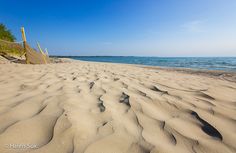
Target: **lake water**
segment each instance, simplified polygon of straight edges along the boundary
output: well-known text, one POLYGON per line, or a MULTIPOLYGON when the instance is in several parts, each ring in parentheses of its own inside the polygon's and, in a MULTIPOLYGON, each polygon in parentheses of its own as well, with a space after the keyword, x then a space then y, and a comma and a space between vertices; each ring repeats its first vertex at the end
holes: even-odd
POLYGON ((204 69, 211 70, 217 70, 232 71, 236 72, 236 57, 144 57, 124 56, 72 56, 68 58, 70 58, 78 60, 88 61, 105 62, 118 63, 137 64, 155 66, 171 67, 186 68, 204 69))

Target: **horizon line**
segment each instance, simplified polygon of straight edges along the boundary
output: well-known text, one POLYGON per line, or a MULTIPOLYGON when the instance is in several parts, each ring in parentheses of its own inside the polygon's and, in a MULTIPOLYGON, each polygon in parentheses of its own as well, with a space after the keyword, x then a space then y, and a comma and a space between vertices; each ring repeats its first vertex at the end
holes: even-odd
POLYGON ((223 58, 221 57, 228 58, 236 58, 236 54, 235 56, 144 56, 136 55, 138 56, 134 55, 48 55, 51 57, 150 57, 165 58, 188 58, 186 57, 191 58, 191 57, 194 58, 198 57, 207 58, 223 58))

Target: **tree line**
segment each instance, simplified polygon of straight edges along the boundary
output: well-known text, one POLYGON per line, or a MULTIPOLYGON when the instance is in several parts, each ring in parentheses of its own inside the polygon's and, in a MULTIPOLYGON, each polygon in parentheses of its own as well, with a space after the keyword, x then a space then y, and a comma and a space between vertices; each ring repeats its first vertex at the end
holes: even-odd
POLYGON ((7 29, 7 28, 4 24, 0 23, 0 39, 12 42, 13 42, 17 39, 15 37, 9 29, 7 29))

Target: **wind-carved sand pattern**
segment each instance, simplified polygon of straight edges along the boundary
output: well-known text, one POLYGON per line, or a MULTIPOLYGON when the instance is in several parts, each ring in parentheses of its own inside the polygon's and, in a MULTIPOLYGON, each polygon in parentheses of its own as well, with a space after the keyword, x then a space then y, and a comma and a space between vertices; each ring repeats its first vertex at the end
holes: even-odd
POLYGON ((204 76, 171 71, 150 69, 127 65, 81 62, 68 63, 41 65, 26 65, 8 64, 0 65, 0 153, 17 153, 21 152, 28 153, 236 153, 236 82, 204 76), (11 148, 8 144, 35 144, 38 148, 11 148))

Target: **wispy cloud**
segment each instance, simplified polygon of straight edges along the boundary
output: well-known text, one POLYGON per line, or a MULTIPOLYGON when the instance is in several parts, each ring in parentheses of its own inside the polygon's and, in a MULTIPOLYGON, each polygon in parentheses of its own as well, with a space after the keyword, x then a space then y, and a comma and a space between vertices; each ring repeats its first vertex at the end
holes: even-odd
POLYGON ((203 32, 204 30, 204 25, 205 21, 201 20, 195 20, 193 21, 187 22, 180 26, 183 28, 183 29, 189 32, 203 32))

